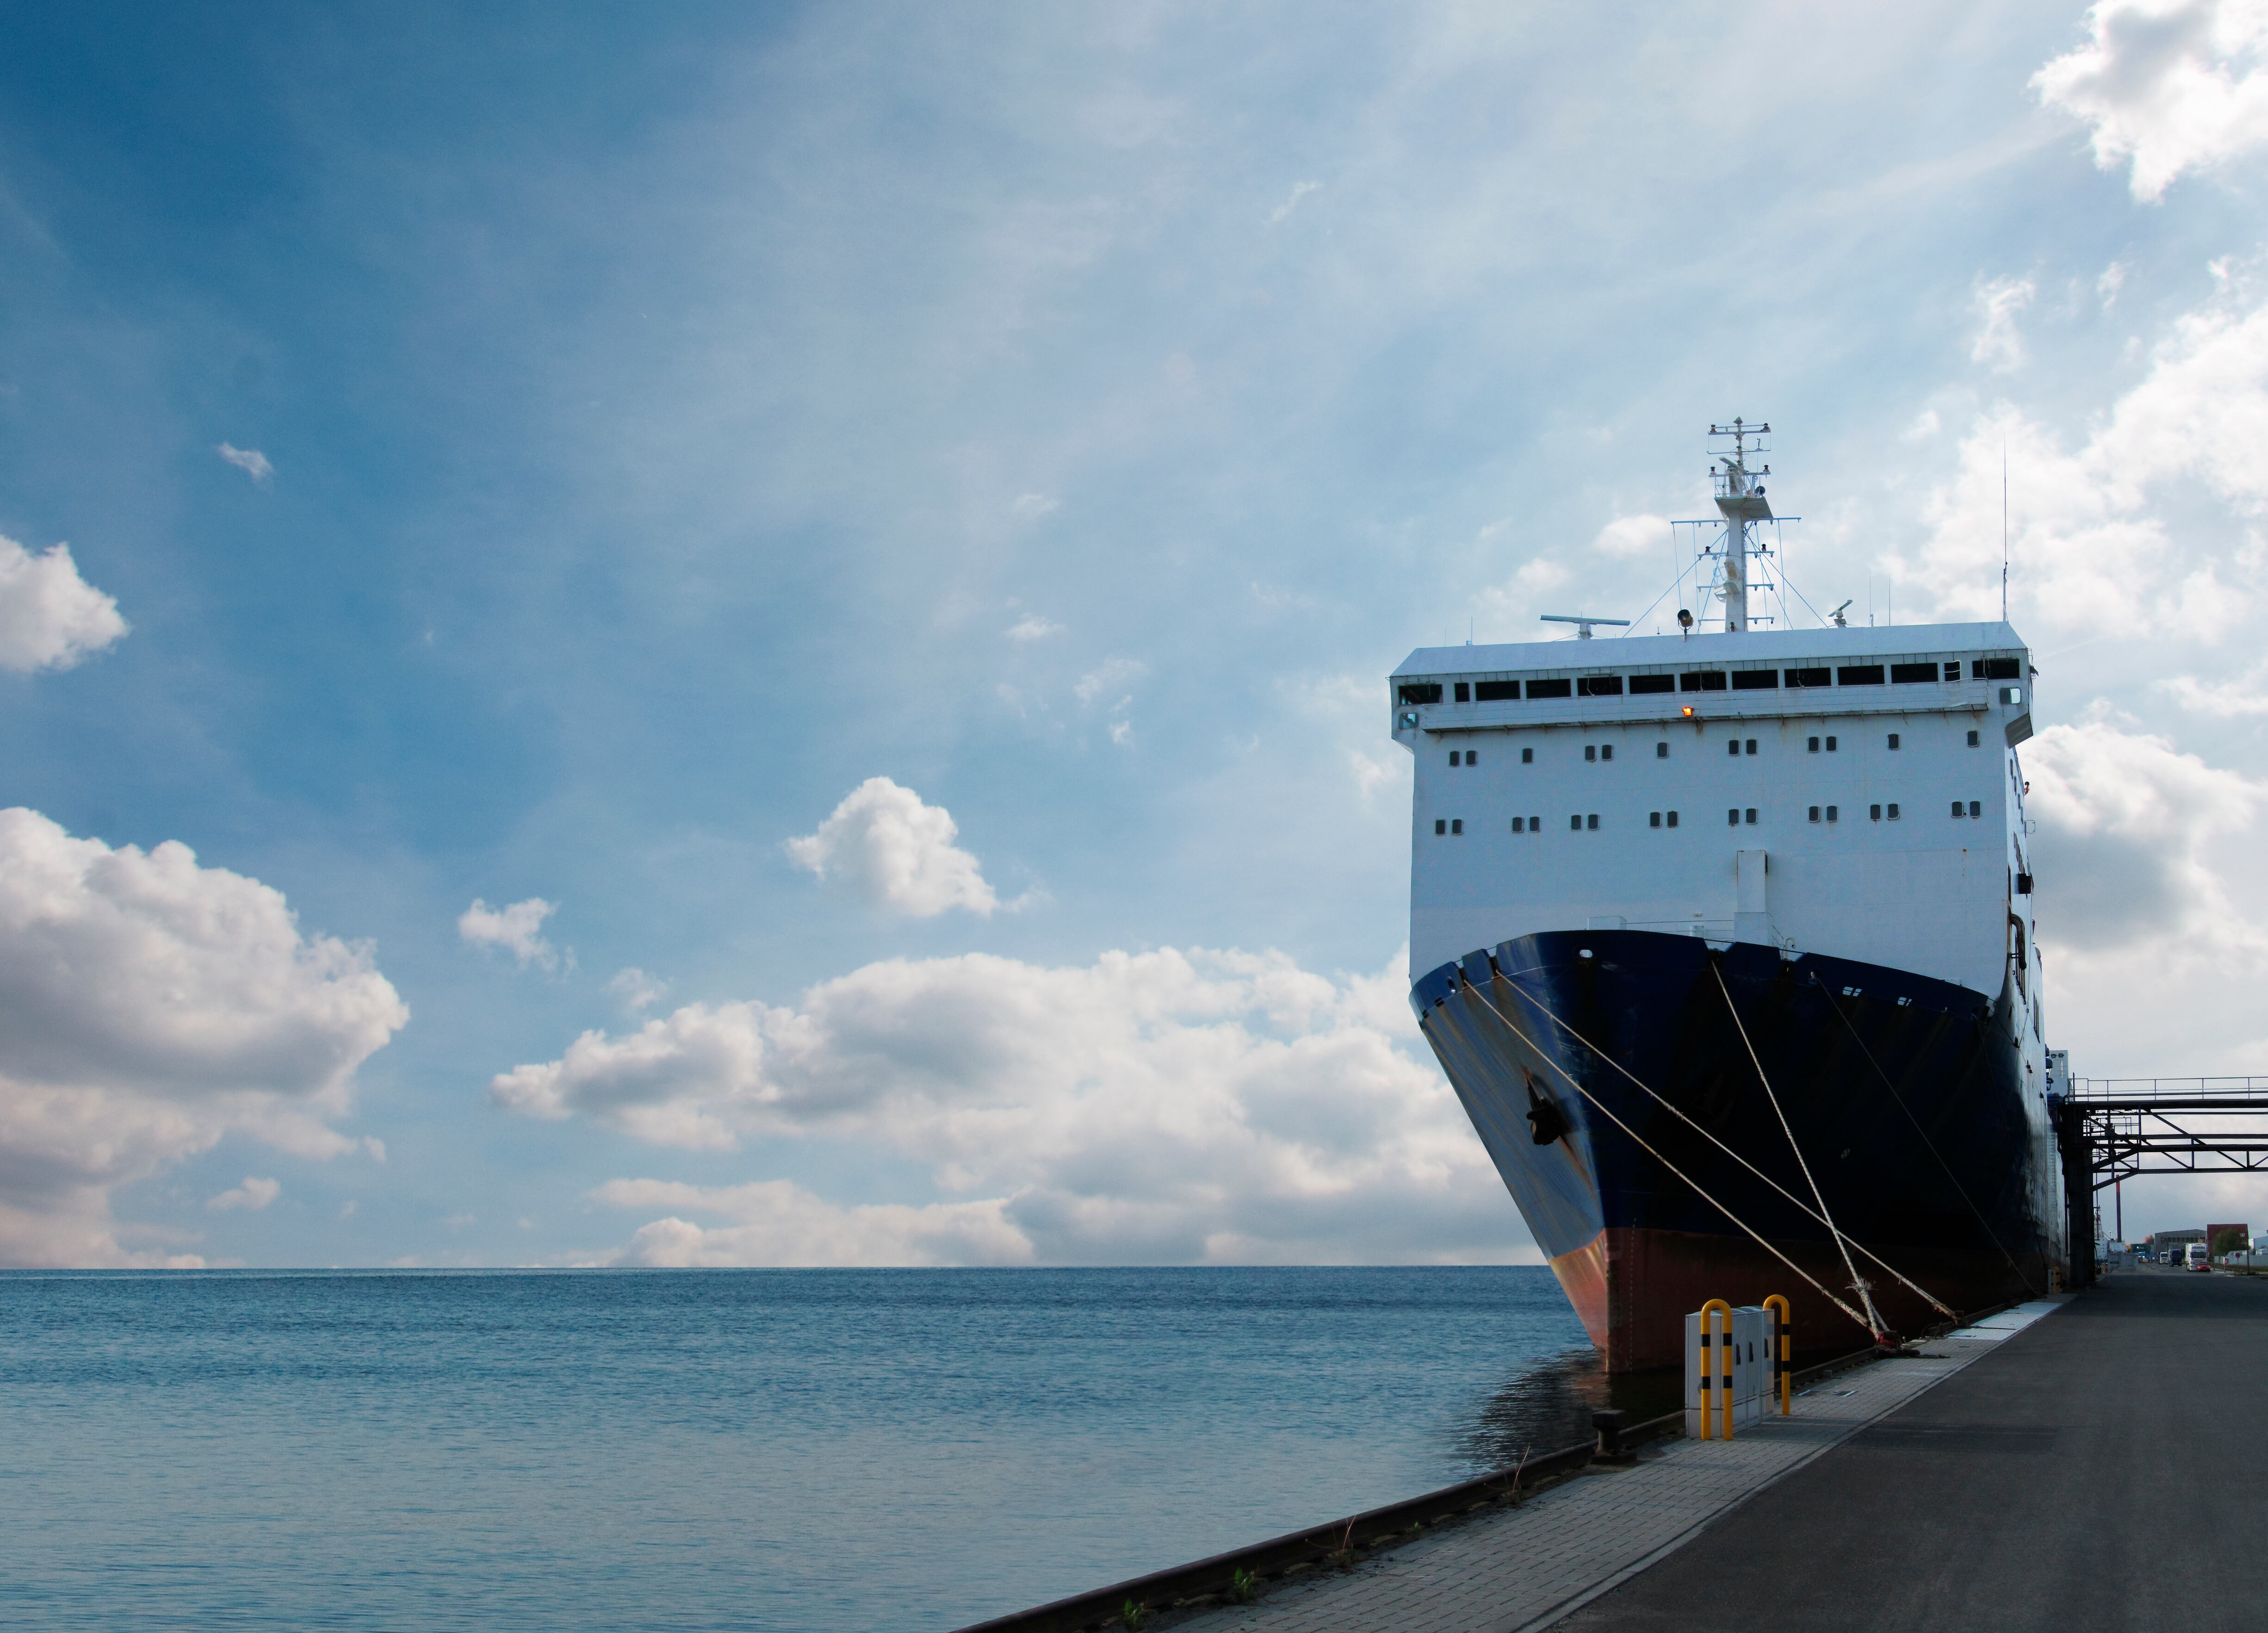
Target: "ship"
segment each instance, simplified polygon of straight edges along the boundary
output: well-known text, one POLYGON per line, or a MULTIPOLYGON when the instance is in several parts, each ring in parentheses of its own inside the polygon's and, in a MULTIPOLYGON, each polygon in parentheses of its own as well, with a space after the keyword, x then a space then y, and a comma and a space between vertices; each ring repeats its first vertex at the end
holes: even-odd
POLYGON ((1852 624, 1841 609, 1795 628, 1775 567, 1762 425, 1711 426, 1716 517, 1707 519, 1674 633, 1596 635, 1621 620, 1555 615, 1572 632, 1539 642, 1418 648, 1389 677, 1393 736, 1414 755, 1410 994, 1422 1030, 1537 1245, 1611 1373, 1678 1365, 1686 1313, 1717 1297, 1738 1305, 1788 1298, 1799 1360, 1849 1352, 2050 1290, 2070 1275, 2020 746, 2033 734, 2032 654, 2007 622, 1852 624))

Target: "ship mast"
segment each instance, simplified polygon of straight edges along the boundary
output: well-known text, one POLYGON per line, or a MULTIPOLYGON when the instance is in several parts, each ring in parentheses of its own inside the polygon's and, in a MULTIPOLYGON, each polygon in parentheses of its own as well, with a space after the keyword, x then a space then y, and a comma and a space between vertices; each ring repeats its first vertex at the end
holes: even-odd
POLYGON ((1723 583, 1719 593, 1726 605, 1726 632, 1745 632, 1749 627, 1749 529, 1751 522, 1772 520, 1772 514, 1758 478, 1770 474, 1769 464, 1751 472, 1746 462, 1749 454, 1766 451, 1761 439, 1771 430, 1768 423, 1749 429, 1739 417, 1729 426, 1710 425, 1710 437, 1731 439, 1731 449, 1717 449, 1720 462, 1712 468, 1716 484, 1716 503, 1727 527, 1723 583))

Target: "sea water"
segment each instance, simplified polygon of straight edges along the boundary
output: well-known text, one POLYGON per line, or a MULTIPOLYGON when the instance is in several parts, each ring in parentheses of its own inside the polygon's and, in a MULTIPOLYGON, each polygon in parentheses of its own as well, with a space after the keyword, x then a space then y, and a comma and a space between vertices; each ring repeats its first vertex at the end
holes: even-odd
POLYGON ((1487 1268, 23 1274, 0 1275, 0 1611, 10 1627, 110 1629, 946 1629, 1425 1491, 1587 1437, 1589 1410, 1608 1400, 1594 1356, 1547 1269, 1487 1268))

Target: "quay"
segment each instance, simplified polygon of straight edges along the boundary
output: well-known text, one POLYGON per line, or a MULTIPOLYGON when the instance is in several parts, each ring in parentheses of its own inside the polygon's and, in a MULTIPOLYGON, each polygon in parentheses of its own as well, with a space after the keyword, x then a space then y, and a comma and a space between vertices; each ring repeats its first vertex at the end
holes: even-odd
POLYGON ((2268 1285, 2253 1278, 2137 1268, 1814 1382, 1793 1411, 1725 1441, 1656 1440, 1625 1464, 1562 1455, 1542 1489, 1364 1548, 1366 1526, 1336 1562, 1279 1539, 1248 1604, 1173 1589, 1204 1579, 1195 1566, 982 1625, 998 1633, 1128 1625, 1205 1633, 1522 1633, 1531 1629, 1671 1629, 1727 1617, 1778 1627, 1872 1629, 2249 1629, 2268 1625, 2268 1285))

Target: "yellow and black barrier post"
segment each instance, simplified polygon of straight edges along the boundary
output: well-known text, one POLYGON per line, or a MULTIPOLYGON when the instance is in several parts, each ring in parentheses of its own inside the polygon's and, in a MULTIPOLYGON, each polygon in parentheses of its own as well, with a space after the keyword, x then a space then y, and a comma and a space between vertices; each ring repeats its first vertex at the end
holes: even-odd
POLYGON ((1763 1301, 1764 1307, 1773 1312, 1773 1328, 1769 1352, 1774 1356, 1782 1416, 1792 1415, 1791 1350, 1792 1347, 1792 1314, 1790 1302, 1785 1296, 1775 1294, 1763 1301))
POLYGON ((1698 1323, 1700 1352, 1698 1371, 1701 1439, 1712 1438, 1710 1413, 1713 1393, 1723 1431, 1721 1437, 1728 1441, 1734 1437, 1733 1361, 1733 1313, 1731 1306, 1722 1299, 1710 1299, 1700 1308, 1698 1323), (1721 1367, 1712 1369, 1712 1312, 1723 1312, 1722 1333, 1713 1348, 1715 1356, 1721 1357, 1721 1367), (1718 1375, 1712 1390, 1712 1371, 1718 1375))

